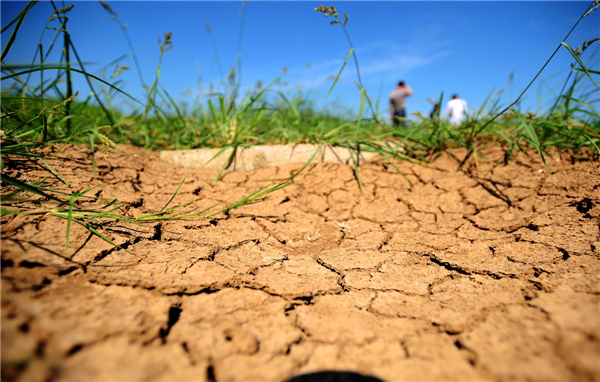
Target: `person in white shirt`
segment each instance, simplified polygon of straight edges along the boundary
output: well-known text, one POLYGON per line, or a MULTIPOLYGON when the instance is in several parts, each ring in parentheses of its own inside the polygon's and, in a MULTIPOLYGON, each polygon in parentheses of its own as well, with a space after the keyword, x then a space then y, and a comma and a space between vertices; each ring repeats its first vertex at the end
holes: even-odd
POLYGON ((461 99, 456 94, 452 96, 452 99, 447 103, 446 110, 446 114, 449 118, 449 121, 451 125, 459 124, 463 122, 466 116, 467 109, 467 105, 466 101, 461 99))

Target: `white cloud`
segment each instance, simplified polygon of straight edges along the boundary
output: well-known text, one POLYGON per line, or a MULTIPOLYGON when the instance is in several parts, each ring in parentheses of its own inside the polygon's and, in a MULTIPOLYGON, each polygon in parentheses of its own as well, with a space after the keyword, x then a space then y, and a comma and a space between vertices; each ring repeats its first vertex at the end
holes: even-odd
POLYGON ((444 30, 444 26, 440 24, 426 24, 428 25, 423 25, 410 33, 411 40, 424 41, 429 41, 434 40, 440 38, 443 34, 444 30))
POLYGON ((365 75, 388 73, 393 72, 402 74, 414 69, 428 65, 433 62, 448 56, 452 53, 447 50, 432 55, 418 54, 398 54, 382 60, 372 60, 361 68, 361 73, 365 75))
MULTIPOLYGON (((365 84, 380 81, 382 77, 402 77, 411 71, 427 66, 452 54, 451 47, 453 41, 449 38, 442 38, 444 30, 440 24, 430 24, 413 31, 405 43, 385 39, 372 41, 367 44, 356 46, 355 51, 358 57, 362 79, 365 84)), ((296 66, 287 67, 288 72, 282 81, 290 84, 286 88, 291 89, 301 87, 308 89, 324 88, 328 90, 343 64, 347 51, 342 48, 337 48, 335 53, 338 57, 315 62, 308 66, 304 63, 300 63, 296 66)), ((339 80, 339 85, 352 84, 356 79, 356 70, 353 57, 350 57, 339 80)), ((254 85, 258 74, 255 67, 245 72, 242 88, 246 89, 254 85)), ((263 80, 264 86, 281 73, 279 70, 271 71, 271 80, 263 80)), ((263 67, 260 72, 271 70, 263 67)))
MULTIPOLYGON (((375 55, 364 54, 358 55, 361 76, 364 82, 368 82, 375 79, 379 80, 382 75, 393 75, 394 77, 403 76, 411 71, 428 65, 436 61, 449 56, 453 53, 449 50, 438 51, 435 53, 415 52, 407 53, 399 53, 395 51, 388 50, 388 51, 379 52, 378 57, 372 57, 375 55)), ((343 63, 343 59, 337 60, 330 60, 314 64, 312 67, 302 70, 294 69, 289 72, 285 79, 292 87, 304 86, 310 88, 317 88, 325 84, 331 84, 333 80, 338 73, 343 63)), ((352 56, 348 61, 340 78, 340 83, 349 82, 353 82, 356 78, 356 70, 352 56)), ((379 43, 373 43, 372 46, 376 46, 379 43)), ((386 45, 384 41, 381 46, 386 45)))

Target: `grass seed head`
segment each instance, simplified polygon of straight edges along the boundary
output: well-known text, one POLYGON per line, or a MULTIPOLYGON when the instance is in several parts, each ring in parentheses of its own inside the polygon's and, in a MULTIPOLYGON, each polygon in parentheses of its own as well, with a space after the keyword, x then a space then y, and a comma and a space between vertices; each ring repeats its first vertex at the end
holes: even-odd
POLYGON ((337 19, 338 15, 338 14, 336 9, 332 4, 331 9, 332 10, 334 17, 336 17, 337 19))
POLYGON ((65 29, 61 29, 53 27, 46 27, 46 29, 53 30, 60 32, 63 32, 69 34, 69 31, 65 29))
POLYGON ((102 147, 105 158, 106 160, 108 157, 109 150, 112 142, 108 137, 107 137, 103 134, 99 133, 100 139, 101 139, 102 147))
POLYGON ((113 68, 113 73, 111 76, 111 78, 115 78, 119 76, 123 71, 127 70, 131 70, 131 67, 127 66, 121 66, 118 64, 116 64, 114 70, 113 68))
POLYGON ((112 9, 108 4, 102 1, 99 1, 99 2, 106 11, 108 13, 112 16, 117 17, 117 13, 113 10, 112 9))
POLYGON ((321 6, 317 8, 315 8, 315 11, 325 13, 325 17, 328 17, 333 15, 336 17, 337 17, 337 13, 336 13, 334 8, 330 9, 329 7, 325 6, 321 6))
POLYGON ((235 136, 237 128, 237 123, 239 122, 235 118, 231 120, 230 127, 229 139, 227 141, 228 145, 229 144, 233 143, 235 136))
POLYGON ((163 38, 163 42, 159 37, 159 45, 161 52, 162 53, 163 53, 169 50, 173 47, 171 38, 172 36, 172 32, 168 32, 167 34, 166 32, 163 38))
POLYGON ((74 5, 70 5, 70 6, 62 8, 55 10, 56 15, 57 14, 61 13, 64 14, 68 12, 73 9, 74 5))
POLYGON ((77 97, 78 93, 77 91, 76 93, 72 95, 66 99, 62 102, 52 107, 52 109, 55 109, 66 106, 68 104, 73 101, 74 98, 77 97))
POLYGON ((105 135, 101 133, 100 132, 100 131, 109 129, 112 127, 109 125, 104 125, 96 128, 96 131, 101 142, 103 153, 107 159, 110 147, 115 145, 115 143, 109 138, 105 135))
POLYGON ((587 45, 588 47, 593 43, 597 41, 600 41, 600 37, 598 37, 587 41, 587 45))
POLYGON ((590 10, 584 14, 585 15, 581 18, 586 17, 599 7, 600 7, 600 2, 599 0, 595 0, 590 7, 590 10))

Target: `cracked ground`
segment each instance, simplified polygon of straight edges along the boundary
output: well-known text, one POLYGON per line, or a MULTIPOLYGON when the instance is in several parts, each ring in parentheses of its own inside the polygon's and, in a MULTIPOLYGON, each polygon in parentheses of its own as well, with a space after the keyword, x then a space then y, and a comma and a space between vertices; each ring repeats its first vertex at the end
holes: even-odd
MULTIPOLYGON (((129 252, 116 248, 79 226, 71 226, 70 252, 65 256, 66 221, 48 215, 2 217, 2 381, 112 381, 116 380, 283 381, 297 374, 323 370, 352 370, 389 380, 600 380, 600 170, 597 163, 576 162, 564 156, 549 160, 547 173, 538 156, 519 153, 508 164, 498 163, 504 153, 491 149, 485 159, 461 172, 456 169, 464 152, 454 151, 425 166, 403 162, 397 164, 406 179, 387 163, 372 163, 360 165, 361 190, 350 165, 326 163, 313 164, 296 179, 300 182, 269 195, 268 200, 207 218, 153 222, 145 227, 106 221, 101 232, 129 252)), ((288 177, 303 165, 295 164, 244 172, 228 172, 213 186, 215 170, 183 168, 159 160, 158 154, 128 147, 127 154, 96 154, 97 174, 93 175, 89 149, 69 146, 50 163, 72 184, 69 189, 51 177, 44 185, 74 192, 100 183, 93 195, 125 202, 124 213, 134 216, 160 211, 184 179, 173 205, 194 201, 182 213, 236 200, 277 179, 288 177)), ((9 175, 29 182, 50 176, 39 164, 9 158, 5 163, 9 175)), ((87 200, 79 206, 98 207, 98 202, 87 200)))

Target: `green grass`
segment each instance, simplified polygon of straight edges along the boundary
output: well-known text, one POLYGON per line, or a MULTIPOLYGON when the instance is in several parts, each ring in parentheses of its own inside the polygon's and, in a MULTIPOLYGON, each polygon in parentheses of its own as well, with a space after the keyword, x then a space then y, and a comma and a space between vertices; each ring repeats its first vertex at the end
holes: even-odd
MULTIPOLYGON (((167 33, 159 43, 160 57, 152 85, 145 84, 134 48, 116 12, 102 2, 109 16, 122 30, 131 50, 105 67, 100 75, 89 74, 67 32, 69 8, 56 9, 52 16, 59 24, 49 46, 38 45, 33 61, 27 64, 2 63, 2 82, 9 85, 2 95, 2 189, 2 214, 31 214, 24 206, 33 202, 52 205, 35 213, 46 214, 84 226, 91 232, 110 242, 100 231, 103 221, 110 219, 136 224, 158 220, 204 217, 255 202, 291 183, 294 177, 254 193, 216 212, 206 210, 178 216, 179 206, 163 210, 135 219, 119 213, 121 205, 116 201, 109 201, 94 211, 78 208, 80 199, 85 198, 90 188, 78 192, 64 193, 42 187, 39 179, 28 183, 9 177, 4 171, 4 157, 15 156, 40 161, 50 174, 68 185, 61 175, 45 161, 40 149, 48 145, 76 144, 90 146, 93 154, 101 147, 115 151, 121 143, 153 150, 188 149, 207 147, 234 148, 255 145, 301 143, 326 144, 348 148, 353 159, 359 150, 379 153, 397 169, 393 160, 430 162, 447 150, 464 147, 468 153, 460 167, 471 160, 477 161, 484 149, 490 145, 503 147, 507 163, 516 151, 528 152, 533 148, 544 159, 550 149, 565 151, 580 159, 596 159, 600 150, 600 115, 590 105, 598 100, 600 89, 593 80, 591 68, 596 51, 589 48, 595 41, 591 40, 573 50, 562 40, 552 56, 519 97, 509 105, 501 104, 500 92, 492 91, 480 109, 473 112, 461 126, 450 126, 439 114, 431 118, 420 115, 405 128, 396 128, 389 124, 361 80, 358 57, 345 27, 348 17, 340 18, 335 7, 319 7, 318 11, 333 19, 332 28, 341 28, 348 40, 349 50, 337 77, 329 89, 328 98, 351 56, 354 61, 361 104, 358 110, 351 110, 340 105, 331 112, 318 103, 309 91, 280 91, 285 72, 265 86, 259 84, 245 94, 241 94, 241 43, 245 11, 242 15, 238 58, 226 75, 219 93, 197 98, 191 104, 175 100, 160 84, 162 58, 172 46, 171 34, 167 33), (521 99, 559 49, 567 49, 573 56, 573 65, 558 95, 546 101, 548 107, 537 115, 518 111, 521 99), (145 93, 145 100, 136 100, 123 89, 119 76, 127 68, 119 62, 132 55, 145 93), (75 99, 71 76, 84 76, 93 94, 83 101, 75 99), (46 60, 50 52, 59 49, 64 52, 61 62, 51 64, 46 60), (125 103, 132 112, 125 112, 114 105, 125 103), (40 85, 31 86, 33 76, 38 77, 40 85), (28 194, 27 198, 16 198, 20 194, 28 194)), ((2 33, 11 34, 1 54, 3 60, 12 47, 22 22, 36 2, 31 1, 16 18, 2 28, 2 33)), ((353 166, 358 184, 362 188, 358 163, 353 166)), ((219 69, 217 46, 213 45, 219 69)), ((65 249, 68 253, 68 228, 65 249)), ((438 102, 443 105, 443 93, 438 102)), ((95 156, 92 165, 95 176, 95 156)))

